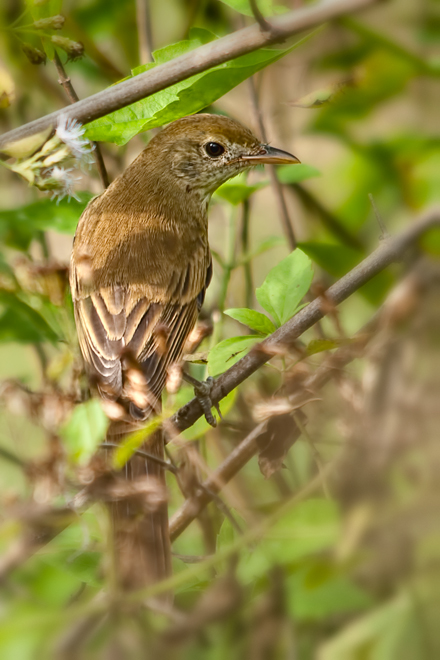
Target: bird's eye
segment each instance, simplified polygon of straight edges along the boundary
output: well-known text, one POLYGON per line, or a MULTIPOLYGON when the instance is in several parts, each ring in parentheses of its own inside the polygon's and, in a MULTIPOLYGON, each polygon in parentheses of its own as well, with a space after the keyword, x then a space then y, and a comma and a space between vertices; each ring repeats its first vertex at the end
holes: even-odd
POLYGON ((221 144, 214 142, 210 142, 205 145, 205 150, 208 155, 213 158, 217 158, 223 154, 225 150, 225 149, 221 144))

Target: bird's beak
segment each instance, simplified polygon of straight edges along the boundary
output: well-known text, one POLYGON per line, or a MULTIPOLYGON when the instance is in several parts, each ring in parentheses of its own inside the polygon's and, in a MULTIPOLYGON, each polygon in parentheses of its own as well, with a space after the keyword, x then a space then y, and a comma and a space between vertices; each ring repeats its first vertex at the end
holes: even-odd
POLYGON ((266 145, 261 145, 261 150, 258 154, 246 156, 242 156, 241 159, 248 162, 253 165, 262 164, 268 164, 272 165, 281 164, 289 164, 300 163, 300 160, 295 156, 282 150, 266 145))

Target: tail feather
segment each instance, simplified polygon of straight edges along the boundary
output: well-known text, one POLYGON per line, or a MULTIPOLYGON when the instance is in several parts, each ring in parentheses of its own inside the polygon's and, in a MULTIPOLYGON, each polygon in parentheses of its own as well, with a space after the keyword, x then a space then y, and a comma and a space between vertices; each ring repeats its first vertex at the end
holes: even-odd
MULTIPOLYGON (((119 585, 125 590, 136 590, 162 580, 171 574, 171 551, 168 527, 168 512, 164 469, 155 461, 136 455, 128 462, 125 469, 126 489, 125 496, 109 503, 116 575, 119 585)), ((163 433, 159 428, 148 440, 144 448, 148 453, 163 459, 164 453, 163 433)), ((111 427, 108 436, 112 443, 117 442, 115 429, 111 427)), ((119 435, 119 442, 124 438, 119 435)))

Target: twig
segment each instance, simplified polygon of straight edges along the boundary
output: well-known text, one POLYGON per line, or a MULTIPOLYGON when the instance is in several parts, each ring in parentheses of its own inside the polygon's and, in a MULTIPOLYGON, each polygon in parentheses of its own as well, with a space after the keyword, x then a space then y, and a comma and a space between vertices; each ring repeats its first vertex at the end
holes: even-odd
POLYGON ((328 488, 327 483, 323 475, 325 466, 322 460, 321 456, 312 439, 301 419, 300 415, 294 412, 292 416, 300 431, 309 444, 318 470, 322 477, 323 489, 325 495, 327 499, 330 499, 330 494, 328 488))
MULTIPOLYGON (((291 250, 296 249, 296 240, 286 203, 282 186, 280 183, 274 166, 269 166, 268 169, 272 188, 277 202, 278 208, 282 223, 284 232, 291 250)), ((256 120, 258 124, 260 135, 264 143, 268 142, 267 134, 264 123, 256 89, 254 76, 249 77, 249 87, 252 104, 256 120)))
MULTIPOLYGON (((141 457, 152 461, 158 464, 165 469, 173 473, 173 474, 177 474, 179 468, 170 462, 164 460, 157 456, 151 454, 143 450, 137 449, 133 453, 141 457)), ((119 444, 106 441, 100 445, 100 449, 105 449, 108 447, 116 448, 120 448, 119 444)))
MULTIPOLYGON (((440 224, 440 208, 432 208, 397 236, 381 242, 377 249, 327 290, 325 298, 334 305, 338 305, 359 289, 364 284, 392 263, 402 259, 407 249, 425 232, 432 227, 440 224)), ((218 402, 245 380, 272 357, 272 350, 290 344, 325 315, 319 296, 260 344, 255 347, 244 357, 214 381, 210 395, 213 402, 218 402)), ((197 399, 192 399, 189 403, 182 407, 171 419, 177 430, 182 431, 192 426, 202 413, 197 399)))
POLYGON ((2 458, 7 461, 14 464, 19 467, 23 469, 27 469, 27 463, 21 459, 13 453, 6 449, 2 447, 0 447, 0 458, 2 458))
POLYGON ((154 61, 152 56, 153 48, 151 17, 150 4, 149 0, 136 0, 136 14, 139 49, 139 58, 141 64, 154 61))
MULTIPOLYGON (((262 422, 238 445, 209 478, 203 484, 204 489, 192 498, 186 500, 170 520, 170 533, 172 541, 180 535, 210 500, 209 495, 213 493, 218 494, 223 486, 231 480, 258 451, 257 439, 264 430, 266 422, 262 422)), ((349 345, 342 347, 328 357, 315 373, 310 376, 302 386, 296 397, 289 397, 289 401, 297 408, 308 401, 311 392, 316 392, 324 386, 330 379, 350 362, 360 355, 371 338, 380 322, 381 313, 380 311, 356 334, 356 341, 349 345)), ((325 469, 322 465, 319 468, 322 473, 325 469)))
POLYGON ((263 33, 257 24, 243 29, 204 45, 135 77, 129 79, 73 104, 70 108, 59 110, 4 134, 0 138, 0 150, 8 144, 55 126, 60 115, 64 114, 82 123, 86 123, 131 104, 152 94, 218 65, 254 51, 264 46, 281 42, 287 38, 345 14, 350 13, 372 6, 379 0, 333 0, 333 2, 324 1, 318 4, 301 8, 273 19, 272 26, 275 32, 263 33))
POLYGON ((227 457, 219 467, 203 482, 202 487, 196 495, 186 499, 184 503, 180 508, 173 516, 170 521, 170 537, 172 541, 180 535, 186 528, 200 513, 211 500, 213 494, 217 495, 226 483, 254 456, 258 449, 256 441, 266 427, 266 421, 256 427, 227 457))
MULTIPOLYGON (((241 239, 241 248, 243 256, 249 254, 249 230, 250 208, 250 204, 249 200, 245 200, 242 205, 242 216, 241 239)), ((249 308, 252 307, 254 286, 253 287, 252 268, 251 260, 247 259, 244 263, 245 293, 245 306, 249 308)))
POLYGON ((377 221, 381 232, 380 239, 381 240, 389 238, 389 234, 384 223, 380 213, 376 205, 373 195, 369 192, 368 196, 374 212, 377 221))
MULTIPOLYGON (((71 104, 79 103, 79 98, 76 93, 71 82, 70 78, 66 75, 64 67, 58 54, 55 49, 55 53, 53 61, 57 70, 59 77, 59 83, 62 85, 71 104)), ((110 183, 102 155, 98 142, 94 142, 94 156, 98 171, 104 188, 108 187, 110 183)))
POLYGON ((270 23, 266 20, 264 16, 261 12, 259 8, 256 0, 249 0, 250 5, 253 15, 260 27, 264 31, 272 31, 272 27, 270 23))
MULTIPOLYGON (((427 231, 435 226, 440 226, 440 208, 433 208, 395 237, 382 242, 374 252, 328 290, 327 295, 335 304, 341 303, 370 279, 393 262, 401 259, 407 250, 427 231)), ((318 298, 297 314, 268 338, 262 345, 268 349, 267 353, 260 350, 252 351, 216 380, 213 388, 212 399, 219 401, 271 358, 270 348, 287 344, 298 337, 324 315, 318 298)), ((288 397, 293 408, 304 402, 304 396, 309 398, 310 392, 323 386, 350 361, 354 359, 375 328, 379 317, 378 313, 358 334, 359 343, 340 348, 304 383, 299 393, 288 397)), ((65 528, 74 517, 73 509, 67 507, 54 511, 58 517, 66 516, 59 528, 47 529, 45 534, 29 532, 14 545, 0 563, 0 580, 65 528)), ((255 439, 261 431, 260 424, 232 452, 204 484, 217 493, 219 484, 227 483, 256 452, 255 439)), ((187 500, 171 519, 171 535, 174 539, 186 528, 198 513, 210 501, 206 489, 198 497, 187 500)), ((189 428, 202 414, 198 400, 194 399, 166 422, 178 432, 189 428)), ((322 483, 322 477, 328 473, 325 466, 325 474, 314 480, 293 499, 303 496, 322 483)), ((159 586, 167 591, 169 580, 159 586)), ((217 557, 212 559, 213 565, 221 559, 217 557)), ((244 535, 247 539, 248 531, 244 535)))

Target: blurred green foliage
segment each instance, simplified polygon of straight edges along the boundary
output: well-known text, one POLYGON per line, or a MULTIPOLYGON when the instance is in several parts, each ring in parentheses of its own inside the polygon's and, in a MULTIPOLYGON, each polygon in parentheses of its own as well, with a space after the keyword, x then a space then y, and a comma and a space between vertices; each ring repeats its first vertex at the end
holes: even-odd
MULTIPOLYGON (((46 658, 157 657, 212 660, 235 658, 318 660, 432 660, 440 655, 438 628, 440 535, 438 521, 438 401, 432 372, 437 361, 436 300, 418 292, 419 316, 411 312, 390 336, 343 372, 307 407, 307 425, 293 412, 279 416, 278 440, 289 436, 294 424, 302 424, 300 437, 282 460, 285 469, 264 480, 255 458, 246 465, 223 497, 229 508, 214 504, 174 542, 175 610, 144 609, 133 615, 114 591, 106 511, 96 503, 66 526, 49 518, 52 507, 60 511, 87 485, 93 458, 105 435, 107 420, 97 400, 87 398, 78 352, 67 280, 68 251, 62 235, 72 236, 81 211, 100 187, 94 168, 84 173, 80 200, 53 202, 2 167, 0 214, 0 330, 1 356, 0 499, 4 513, 0 531, 2 592, 0 598, 0 658, 27 660, 46 658), (383 457, 387 445, 374 443, 389 428, 399 428, 397 448, 388 464, 383 457), (364 431, 370 452, 351 462, 346 457, 364 431), (407 398, 383 418, 401 380, 407 398), (376 393, 368 389, 378 370, 390 364, 376 393), (322 468, 338 465, 328 480, 322 468), (417 419, 416 431, 411 432, 411 412, 417 419), (52 529, 61 531, 46 544, 52 529)), ((306 163, 277 168, 300 250, 289 250, 281 228, 269 177, 258 172, 229 181, 213 196, 211 234, 215 272, 202 315, 214 325, 191 368, 195 377, 220 374, 297 311, 306 292, 314 295, 359 263, 377 245, 380 234, 367 194, 372 194, 390 232, 396 232, 439 199, 440 142, 437 136, 440 18, 435 0, 398 0, 355 17, 348 16, 284 49, 263 49, 198 75, 87 125, 87 136, 104 142, 104 159, 115 177, 149 139, 145 131, 199 110, 230 114, 256 129, 246 78, 256 75, 263 120, 275 145, 294 151, 306 163)), ((137 75, 236 29, 251 12, 247 1, 150 1, 154 62, 139 60, 135 2, 111 0, 3 2, 0 8, 0 126, 5 131, 67 104, 57 82, 50 31, 43 35, 12 29, 58 13, 67 17, 61 35, 85 46, 85 58, 64 64, 81 98, 127 77, 137 75), (32 66, 22 51, 23 42, 47 53, 47 66, 32 66)), ((286 402, 291 388, 319 367, 332 350, 353 344, 352 336, 378 309, 403 272, 395 267, 376 276, 296 348, 298 355, 277 358, 221 402, 223 422, 213 431, 202 418, 181 436, 199 449, 200 464, 211 473, 259 421, 268 422, 276 401, 286 402)), ((420 240, 421 254, 439 258, 439 232, 434 230, 420 240)), ((174 411, 193 397, 190 387, 166 395, 165 410, 174 411)), ((182 496, 172 476, 168 481, 171 514, 182 504, 182 496)), ((143 440, 133 437, 119 453, 120 466, 143 440)), ((265 16, 285 11, 280 4, 257 2, 265 16)))

